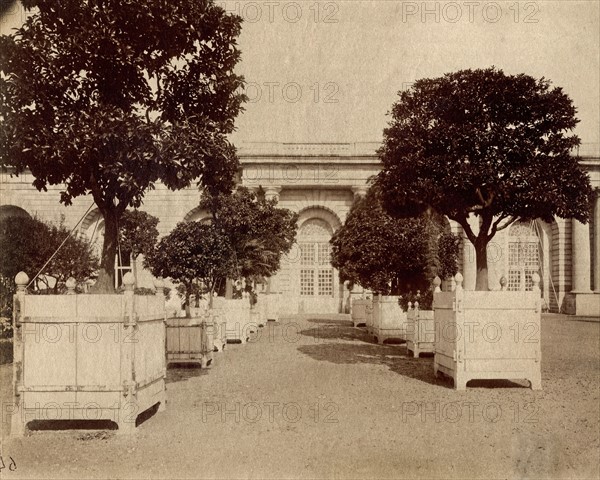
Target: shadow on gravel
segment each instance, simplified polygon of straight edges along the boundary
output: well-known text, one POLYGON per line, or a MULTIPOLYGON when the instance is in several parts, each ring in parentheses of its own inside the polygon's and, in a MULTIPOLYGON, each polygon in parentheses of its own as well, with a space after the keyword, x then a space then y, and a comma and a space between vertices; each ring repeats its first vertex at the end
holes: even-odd
POLYGON ((367 334, 366 330, 352 327, 351 322, 350 325, 334 325, 329 322, 326 323, 317 327, 306 329, 299 332, 302 335, 315 338, 316 341, 325 340, 334 340, 357 341, 373 343, 372 336, 367 334))
MULTIPOLYGON (((380 345, 373 343, 372 336, 367 334, 365 330, 352 327, 345 327, 330 324, 300 331, 300 334, 315 338, 315 344, 299 346, 298 351, 316 360, 329 362, 337 364, 363 364, 384 365, 397 374, 433 385, 449 388, 453 388, 453 379, 444 376, 436 377, 433 370, 433 356, 415 358, 407 352, 406 345, 380 345), (329 342, 332 340, 340 340, 353 342, 351 343, 339 343, 329 342)), ((506 380, 472 380, 468 383, 468 387, 477 388, 528 388, 528 381, 521 384, 506 380)))
POLYGON ((30 432, 47 431, 88 430, 117 430, 118 426, 116 423, 110 420, 35 420, 27 423, 27 428, 30 432))
POLYGON ((353 325, 351 320, 339 319, 331 319, 313 318, 309 318, 306 320, 310 323, 323 324, 328 324, 332 326, 348 327, 352 327, 353 325))
MULTIPOLYGON (((104 440, 113 436, 115 430, 118 430, 118 424, 114 421, 108 420, 35 420, 27 423, 27 427, 28 433, 42 432, 71 431, 78 431, 77 440, 104 440)), ((157 403, 135 417, 135 426, 138 427, 153 417, 158 412, 159 404, 157 403)))
POLYGON ((297 348, 300 352, 316 360, 329 362, 337 364, 361 364, 384 365, 394 372, 406 377, 417 379, 430 384, 451 388, 453 381, 442 378, 436 378, 433 372, 432 357, 417 359, 407 356, 406 346, 391 345, 336 343, 323 343, 313 345, 304 345, 297 348))
POLYGON ((198 364, 194 363, 183 363, 179 364, 176 364, 176 367, 170 365, 167 370, 167 375, 166 382, 167 384, 175 382, 186 381, 192 378, 199 377, 205 375, 209 373, 210 368, 201 369, 198 364))

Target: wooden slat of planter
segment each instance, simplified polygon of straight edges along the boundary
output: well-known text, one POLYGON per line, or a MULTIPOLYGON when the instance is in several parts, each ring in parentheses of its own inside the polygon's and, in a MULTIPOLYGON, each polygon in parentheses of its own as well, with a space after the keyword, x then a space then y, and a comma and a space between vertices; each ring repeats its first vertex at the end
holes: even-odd
POLYGON ((20 386, 16 388, 18 392, 123 392, 123 385, 29 385, 27 386, 20 386))
MULTIPOLYGON (((126 323, 127 319, 120 317, 100 317, 96 316, 78 317, 27 317, 22 317, 21 323, 37 323, 41 324, 70 323, 126 323)), ((135 322, 155 322, 164 321, 164 317, 155 315, 135 316, 135 322)))
POLYGON ((124 317, 99 317, 95 316, 79 317, 27 317, 22 317, 21 323, 42 324, 48 324, 67 323, 71 324, 80 323, 124 323, 124 317))
POLYGON ((448 309, 452 310, 454 303, 454 292, 438 292, 434 293, 434 303, 434 309, 448 309))
POLYGON ((455 312, 450 309, 440 309, 436 303, 435 318, 435 333, 436 337, 435 342, 435 352, 446 356, 453 359, 455 348, 454 343, 449 341, 459 335, 455 318, 455 312))
POLYGON ((145 315, 136 317, 137 318, 137 322, 141 323, 154 322, 163 322, 165 321, 165 317, 163 315, 159 316, 155 315, 145 315))
POLYGON ((22 351, 22 377, 21 384, 26 386, 30 384, 37 385, 57 385, 62 384, 71 385, 76 383, 77 345, 72 336, 61 333, 50 339, 24 332, 22 351))
POLYGON ((160 401, 164 409, 165 399, 164 381, 166 369, 164 352, 165 336, 164 296, 155 296, 150 300, 134 296, 131 290, 123 295, 98 295, 80 296, 76 295, 44 297, 28 296, 21 289, 15 297, 15 357, 14 368, 15 404, 29 411, 26 418, 12 418, 12 434, 21 435, 26 422, 36 419, 57 419, 52 417, 44 418, 46 409, 71 410, 76 406, 85 419, 87 406, 101 411, 91 418, 106 418, 106 412, 118 412, 115 418, 121 431, 130 431, 137 414, 160 401), (133 417, 131 421, 122 421, 129 406, 133 417))
POLYGON ((536 292, 528 291, 505 291, 500 295, 493 295, 490 299, 490 292, 470 291, 463 291, 463 296, 465 304, 471 309, 486 310, 497 310, 501 311, 510 310, 530 310, 535 311, 536 297, 536 292))
POLYGON ((179 360, 194 359, 201 359, 203 356, 202 352, 191 350, 189 351, 176 351, 168 352, 168 357, 169 361, 179 360))
POLYGON ((536 358, 536 353, 540 348, 540 335, 539 314, 536 314, 534 309, 514 309, 498 310, 496 315, 487 308, 487 315, 483 318, 480 311, 466 310, 464 314, 464 328, 463 335, 464 359, 470 359, 519 359, 536 358))
POLYGON ((163 370, 159 372, 154 372, 154 374, 150 375, 148 379, 146 381, 142 382, 137 382, 136 387, 136 388, 140 390, 157 383, 166 378, 166 374, 163 370))

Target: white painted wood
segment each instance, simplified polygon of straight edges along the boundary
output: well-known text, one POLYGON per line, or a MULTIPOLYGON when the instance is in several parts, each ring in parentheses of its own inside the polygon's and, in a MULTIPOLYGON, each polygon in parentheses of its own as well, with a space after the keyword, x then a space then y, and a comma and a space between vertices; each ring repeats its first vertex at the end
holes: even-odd
POLYGON ((377 342, 381 344, 389 340, 406 340, 406 331, 407 323, 406 314, 401 308, 398 302, 399 296, 384 296, 378 295, 373 298, 372 317, 372 334, 377 342))
POLYGON ((161 410, 166 405, 165 321, 164 298, 134 296, 132 284, 123 295, 79 295, 47 296, 27 295, 21 290, 15 296, 13 392, 15 405, 24 413, 12 416, 11 435, 22 435, 28 422, 35 420, 74 419, 103 419, 115 421, 119 426, 120 434, 135 431, 135 419, 139 413, 160 402, 161 410))
POLYGON ((433 310, 420 310, 417 308, 411 308, 406 312, 407 318, 407 326, 406 330, 407 350, 411 351, 414 357, 419 357, 420 353, 433 353, 435 344, 435 331, 434 314, 433 310))
POLYGON ((441 372, 453 378, 456 390, 464 390, 468 381, 474 379, 526 379, 530 381, 532 389, 541 389, 541 300, 539 288, 539 276, 534 274, 534 291, 463 291, 458 278, 456 292, 434 292, 435 343, 434 366, 435 373, 441 372))

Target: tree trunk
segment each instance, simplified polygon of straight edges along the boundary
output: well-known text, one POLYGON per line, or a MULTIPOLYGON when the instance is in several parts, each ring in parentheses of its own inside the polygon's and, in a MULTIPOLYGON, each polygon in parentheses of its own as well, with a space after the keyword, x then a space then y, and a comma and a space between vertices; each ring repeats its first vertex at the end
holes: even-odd
POLYGON ((103 245, 98 279, 91 290, 94 293, 115 293, 115 276, 115 258, 117 250, 118 232, 118 221, 117 212, 111 209, 103 212, 105 228, 103 245))
POLYGON ((213 297, 215 285, 215 281, 214 280, 211 284, 211 287, 209 291, 209 296, 208 303, 209 309, 212 309, 213 307, 213 297))
POLYGON ((185 295, 185 317, 187 318, 191 318, 191 316, 190 293, 192 289, 192 285, 188 284, 187 286, 186 284, 185 295))
POLYGON ((130 254, 130 260, 132 271, 132 272, 134 279, 134 288, 138 288, 137 277, 137 255, 135 258, 134 256, 130 254))
POLYGON ((475 291, 489 291, 488 278, 487 246, 488 241, 480 235, 477 238, 474 246, 476 255, 476 282, 475 291))

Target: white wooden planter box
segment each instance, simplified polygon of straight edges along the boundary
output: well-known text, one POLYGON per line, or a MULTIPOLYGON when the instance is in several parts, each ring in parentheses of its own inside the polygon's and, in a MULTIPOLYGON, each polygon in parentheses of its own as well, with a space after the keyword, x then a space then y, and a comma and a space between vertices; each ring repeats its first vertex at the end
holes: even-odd
POLYGON ((257 326, 252 326, 250 314, 250 306, 248 298, 236 299, 226 299, 222 297, 218 297, 213 300, 218 307, 222 310, 226 324, 225 335, 228 343, 246 343, 250 336, 251 331, 257 326))
POLYGON ((267 321, 279 321, 280 317, 280 311, 281 293, 270 293, 264 295, 263 299, 265 300, 265 315, 267 321))
POLYGON ((367 318, 367 308, 371 308, 371 299, 354 299, 352 302, 351 314, 352 322, 354 327, 361 326, 366 326, 367 318))
POLYGON ((254 315, 252 321, 256 323, 260 327, 265 327, 267 320, 267 302, 265 298, 265 294, 259 294, 257 297, 257 303, 250 309, 254 312, 253 315, 254 315))
POLYGON ((165 314, 165 301, 161 285, 156 296, 137 296, 133 294, 133 277, 124 276, 127 290, 124 294, 91 294, 50 296, 26 295, 24 289, 28 279, 25 274, 18 274, 19 290, 14 299, 14 349, 13 384, 14 404, 19 414, 12 415, 12 435, 22 435, 28 422, 35 420, 110 420, 118 424, 120 434, 134 432, 136 416, 158 403, 161 410, 166 407, 165 314))
POLYGON ((213 330, 213 320, 206 314, 200 316, 198 312, 193 312, 193 318, 173 318, 167 319, 166 337, 167 355, 167 363, 197 363, 203 367, 205 367, 211 363, 213 358, 214 343, 213 336, 208 334, 213 330))
POLYGON ((399 305, 397 296, 382 296, 378 295, 373 298, 372 317, 372 334, 377 342, 381 344, 389 340, 406 340, 406 314, 399 305))
POLYGON ((365 312, 366 312, 365 326, 368 334, 372 335, 373 333, 373 302, 371 299, 370 301, 366 306, 365 312))
POLYGON ((407 350, 412 352, 414 357, 419 357, 420 353, 433 353, 435 345, 435 335, 434 310, 421 310, 417 307, 412 309, 409 302, 409 308, 406 313, 407 317, 407 328, 406 332, 407 350))
POLYGON ((534 275, 534 291, 463 291, 462 286, 462 275, 457 274, 455 292, 434 292, 435 342, 434 369, 435 373, 441 372, 453 378, 456 390, 464 390, 468 381, 474 379, 529 379, 532 389, 541 389, 541 350, 540 337, 541 299, 538 285, 540 276, 534 275))
POLYGON ((214 350, 216 352, 222 352, 224 349, 227 342, 227 335, 226 337, 227 325, 226 318, 222 309, 220 308, 215 308, 213 303, 213 308, 207 310, 209 321, 207 332, 209 338, 208 342, 213 344, 214 350))

